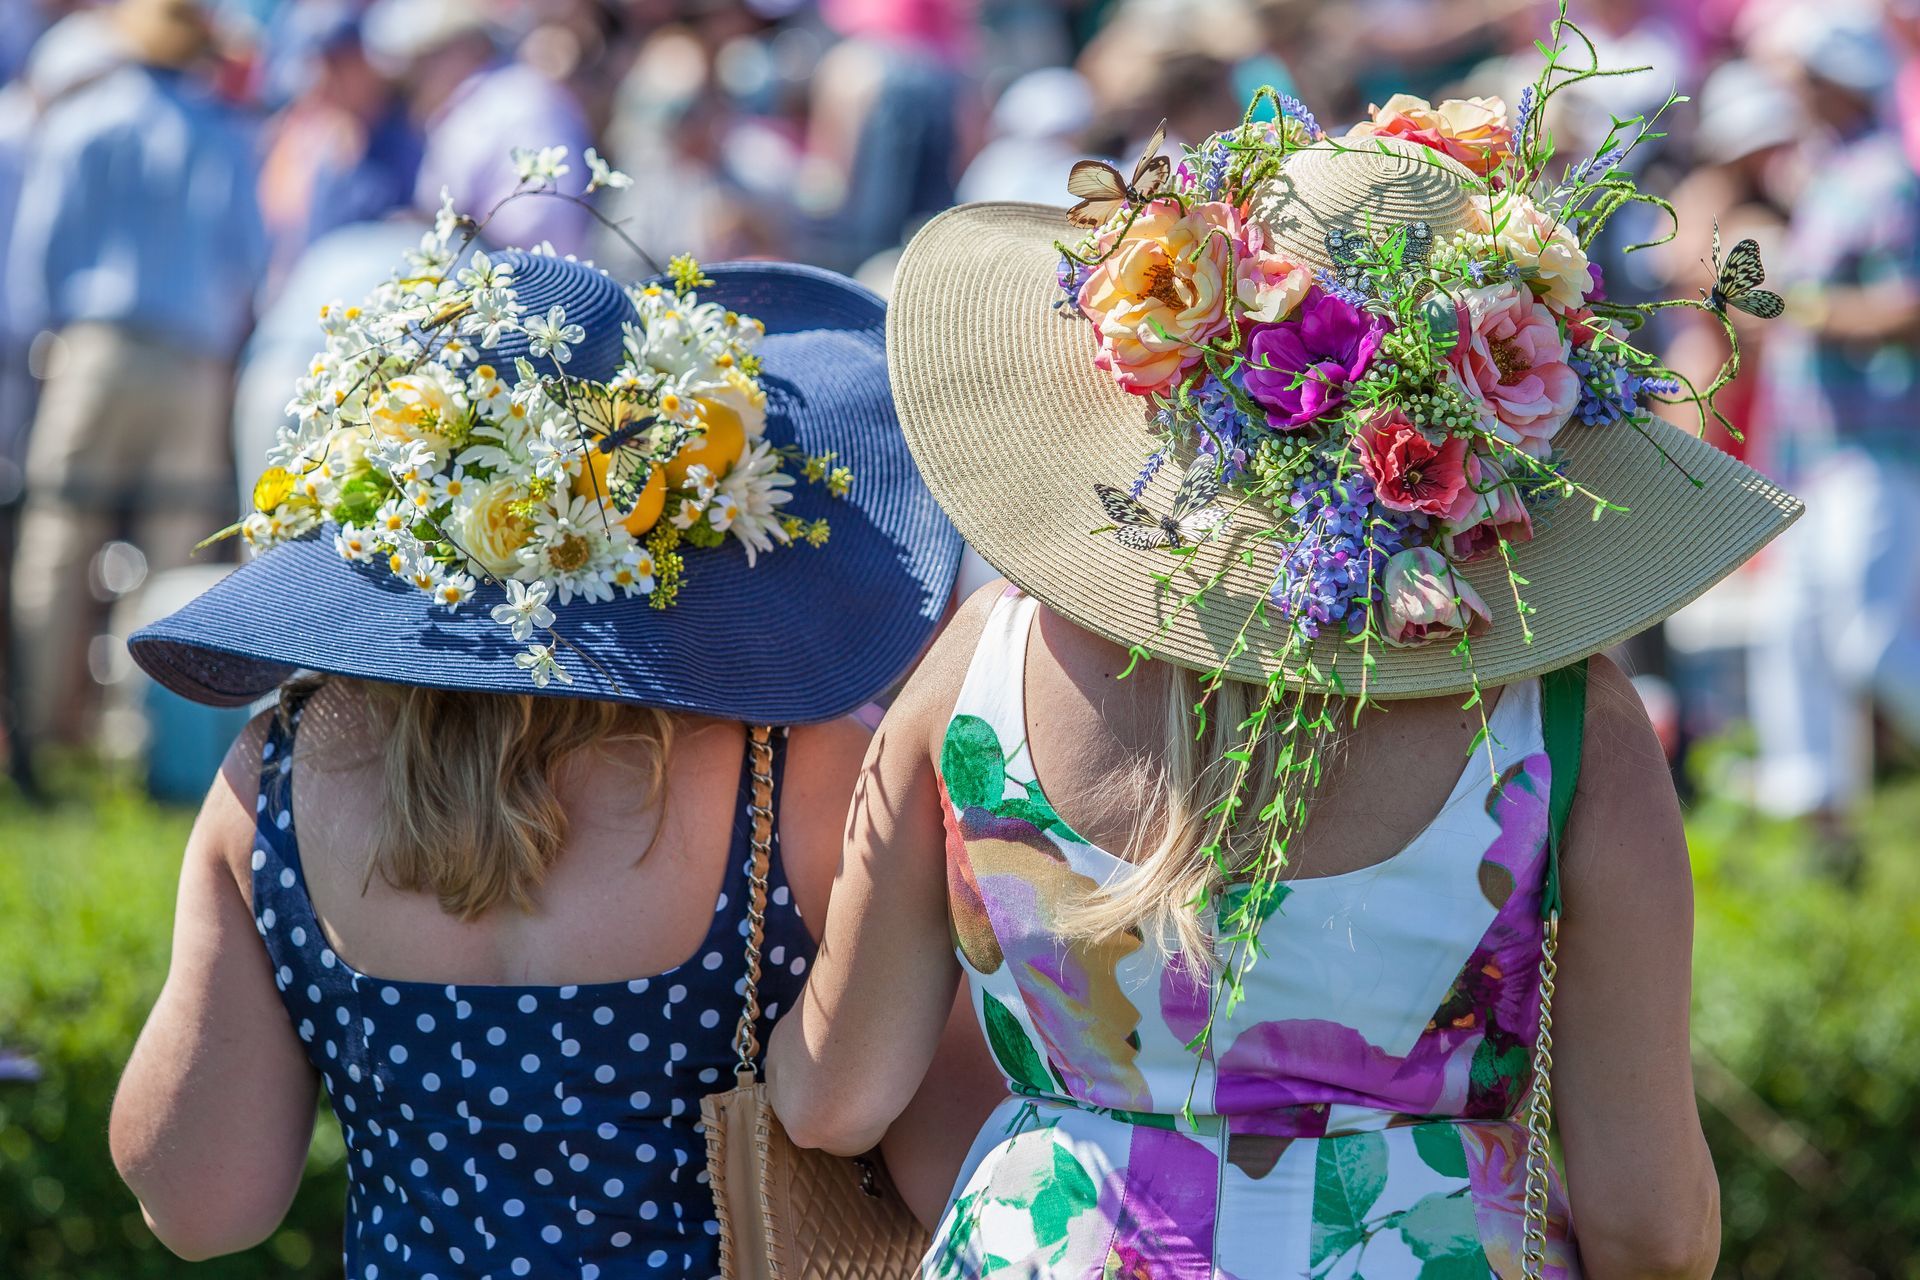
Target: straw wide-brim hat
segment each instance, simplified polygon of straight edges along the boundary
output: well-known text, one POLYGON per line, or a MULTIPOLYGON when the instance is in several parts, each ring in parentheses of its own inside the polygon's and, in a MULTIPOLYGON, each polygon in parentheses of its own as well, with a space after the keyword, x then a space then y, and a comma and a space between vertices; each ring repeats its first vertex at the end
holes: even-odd
MULTIPOLYGON (((1058 249, 1081 238, 1060 208, 989 202, 956 208, 931 221, 905 249, 892 295, 888 350, 898 414, 927 484, 969 543, 1013 583, 1078 625, 1197 671, 1225 664, 1233 678, 1262 681, 1278 669, 1285 622, 1248 620, 1273 583, 1283 548, 1274 539, 1252 536, 1272 525, 1267 512, 1244 508, 1189 560, 1130 550, 1097 529, 1111 525, 1094 492, 1096 483, 1126 487, 1155 445, 1146 404, 1096 368, 1093 328, 1069 309, 1056 309, 1058 249), (1181 599, 1217 575, 1220 579, 1197 608, 1181 599), (1245 627, 1246 648, 1228 659, 1245 627)), ((1590 519, 1592 504, 1576 494, 1534 515, 1535 537, 1513 548, 1533 635, 1526 641, 1503 564, 1497 556, 1462 570, 1494 615, 1491 632, 1472 640, 1470 673, 1449 642, 1410 648, 1374 647, 1367 692, 1382 699, 1448 694, 1535 676, 1608 648, 1676 611, 1752 556, 1800 514, 1799 501, 1730 456, 1673 425, 1586 427, 1575 421, 1556 434, 1568 479, 1630 511, 1590 519)), ((1329 267, 1325 233, 1336 227, 1379 236, 1396 224, 1425 219, 1439 241, 1466 224, 1474 180, 1466 169, 1428 149, 1392 140, 1369 140, 1364 149, 1314 148, 1295 153, 1250 203, 1278 251, 1306 266, 1329 267)), ((1329 629, 1310 654, 1320 671, 1336 671, 1340 692, 1358 693, 1362 666, 1359 649, 1329 629)), ((1143 500, 1163 513, 1193 452, 1189 443, 1160 469, 1143 500)))
MULTIPOLYGON (((785 510, 805 520, 829 519, 828 544, 777 549, 750 566, 738 541, 689 550, 676 603, 658 610, 644 597, 569 604, 559 610, 558 630, 572 643, 556 655, 573 682, 536 688, 511 659, 521 648, 488 614, 504 597, 501 588, 484 584, 470 603, 451 615, 419 590, 370 565, 347 563, 333 547, 335 528, 265 551, 181 610, 133 634, 130 654, 157 682, 191 699, 218 705, 248 704, 301 668, 384 682, 509 694, 530 693, 636 703, 757 723, 794 724, 825 721, 856 709, 901 677, 932 637, 949 603, 962 544, 918 476, 895 419, 884 358, 884 303, 856 283, 823 269, 780 263, 740 263, 707 268, 714 282, 700 296, 764 322, 761 383, 767 394, 767 439, 814 454, 833 452, 855 477, 846 499, 831 499, 819 485, 797 484, 785 510)), ((534 315, 559 302, 588 332, 566 369, 600 381, 612 376, 621 356, 621 323, 640 321, 622 290, 605 275, 568 259, 516 253, 496 256, 513 264, 517 299, 534 315)), ((504 368, 526 352, 525 334, 512 334, 486 355, 504 368)))

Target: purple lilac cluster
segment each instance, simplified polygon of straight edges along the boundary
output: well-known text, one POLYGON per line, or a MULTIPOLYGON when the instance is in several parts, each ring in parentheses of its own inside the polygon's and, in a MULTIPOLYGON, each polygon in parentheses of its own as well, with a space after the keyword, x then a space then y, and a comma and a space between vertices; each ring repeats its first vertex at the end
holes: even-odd
POLYGON ((1324 138, 1324 133, 1314 113, 1298 98, 1289 94, 1279 96, 1280 111, 1283 116, 1292 118, 1302 124, 1313 141, 1318 141, 1324 138))
POLYGON ((1189 403, 1195 411, 1195 426, 1199 435, 1198 448, 1205 454, 1222 454, 1224 463, 1223 480, 1230 483, 1238 478, 1246 463, 1246 433, 1250 424, 1247 414, 1234 394, 1210 373, 1189 393, 1189 403))
POLYGON ((1083 317, 1078 301, 1078 293, 1087 273, 1087 267, 1070 255, 1062 254, 1056 270, 1056 280, 1064 296, 1055 304, 1061 309, 1083 317))
POLYGON ((1651 395, 1676 395, 1680 385, 1672 378, 1643 374, 1629 363, 1624 355, 1604 352, 1587 345, 1574 351, 1567 362, 1580 380, 1580 396, 1574 414, 1582 424, 1589 426, 1608 425, 1637 416, 1651 395))
POLYGON ((1281 617, 1291 620, 1303 636, 1316 639, 1327 626, 1343 627, 1352 634, 1362 630, 1378 592, 1379 577, 1388 557, 1404 548, 1408 517, 1375 505, 1372 483, 1357 468, 1337 476, 1329 464, 1298 478, 1289 498, 1296 509, 1295 523, 1303 532, 1284 557, 1269 595, 1281 617))
POLYGON ((1537 101, 1536 85, 1529 84, 1522 89, 1518 104, 1512 136, 1517 140, 1524 139, 1537 101))
POLYGON ((1190 157, 1180 163, 1177 175, 1182 186, 1198 198, 1207 201, 1217 201, 1226 198, 1227 176, 1234 154, 1226 144, 1231 135, 1226 133, 1214 133, 1190 157))

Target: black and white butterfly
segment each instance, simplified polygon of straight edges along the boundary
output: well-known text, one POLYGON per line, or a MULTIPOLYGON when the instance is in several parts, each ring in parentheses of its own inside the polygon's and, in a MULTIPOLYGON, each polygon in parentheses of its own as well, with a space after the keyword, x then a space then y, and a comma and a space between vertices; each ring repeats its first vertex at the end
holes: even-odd
POLYGON ((1786 305, 1778 293, 1758 287, 1766 280, 1758 243, 1750 238, 1738 242, 1722 261, 1720 233, 1716 223, 1713 233, 1713 269, 1717 278, 1706 296, 1706 303, 1712 309, 1723 314, 1729 306, 1759 318, 1770 319, 1782 314, 1786 305))
POLYGON ((1122 545, 1135 550, 1182 547, 1197 542, 1227 519, 1227 511, 1214 503, 1221 489, 1221 480, 1217 458, 1201 453, 1187 469, 1176 492, 1170 515, 1160 516, 1124 490, 1105 484, 1095 484, 1095 491, 1108 516, 1115 522, 1114 536, 1122 545))
POLYGON ((1124 179, 1117 168, 1103 160, 1085 159, 1072 165, 1067 184, 1069 194, 1080 199, 1069 211, 1068 218, 1078 226, 1099 227, 1123 206, 1147 204, 1166 186, 1171 175, 1171 160, 1158 154, 1165 140, 1166 123, 1163 119, 1134 167, 1131 179, 1124 179))

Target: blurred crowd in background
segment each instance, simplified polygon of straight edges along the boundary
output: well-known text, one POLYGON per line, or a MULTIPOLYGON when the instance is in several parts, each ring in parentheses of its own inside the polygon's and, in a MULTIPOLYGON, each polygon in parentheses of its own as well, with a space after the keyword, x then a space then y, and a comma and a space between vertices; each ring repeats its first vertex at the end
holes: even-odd
MULTIPOLYGON (((1234 124, 1260 84, 1300 97, 1335 134, 1393 93, 1519 96, 1554 13, 1546 0, 371 0, 0 0, 0 570, 9 612, 0 650, 8 694, 1 750, 24 782, 32 746, 153 742, 155 785, 203 786, 225 731, 137 689, 121 636, 205 585, 231 551, 194 545, 233 520, 316 339, 319 306, 365 293, 418 237, 447 189, 463 210, 485 211, 513 189, 510 147, 567 146, 577 191, 589 146, 636 180, 597 205, 618 232, 571 203, 524 200, 499 212, 492 237, 590 257, 619 275, 645 273, 628 239, 655 256, 795 258, 851 273, 884 294, 900 246, 927 217, 960 200, 1013 199, 1064 204, 1067 166, 1086 154, 1127 159, 1164 116, 1173 146, 1234 124)), ((1720 404, 1741 438, 1713 423, 1714 438, 1808 498, 1811 515, 1760 562, 1694 606, 1630 656, 1671 750, 1744 721, 1758 730, 1750 794, 1767 808, 1810 817, 1843 855, 1849 814, 1878 765, 1920 740, 1920 303, 1920 0, 1575 0, 1572 9, 1607 65, 1653 67, 1564 94, 1550 123, 1566 160, 1590 155, 1613 119, 1652 113, 1684 93, 1630 163, 1646 188, 1671 194, 1685 231, 1669 246, 1626 255, 1625 244, 1665 234, 1658 215, 1626 220, 1596 253, 1615 296, 1689 295, 1708 284, 1710 230, 1759 240, 1789 316, 1749 335, 1748 374, 1720 404)), ((1690 313, 1653 337, 1668 362, 1704 383, 1724 354, 1716 325, 1690 313)))

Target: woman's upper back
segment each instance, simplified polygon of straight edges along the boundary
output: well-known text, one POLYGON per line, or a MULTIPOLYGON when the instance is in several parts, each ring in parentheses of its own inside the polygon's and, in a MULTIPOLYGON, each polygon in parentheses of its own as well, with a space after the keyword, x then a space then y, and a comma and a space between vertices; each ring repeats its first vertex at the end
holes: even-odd
POLYGON ((1261 1113, 1274 1132, 1301 1136, 1390 1115, 1507 1116, 1519 1102, 1538 1004, 1539 898, 1546 839, 1549 768, 1542 744, 1537 683, 1508 686, 1489 712, 1490 751, 1469 753, 1479 713, 1462 717, 1457 704, 1406 704, 1405 726, 1364 720, 1316 804, 1310 838, 1259 933, 1265 954, 1246 977, 1243 1004, 1216 1010, 1217 991, 1131 934, 1081 942, 1064 927, 1073 905, 1141 870, 1120 856, 1145 821, 1140 787, 1112 785, 1133 755, 1158 749, 1152 694, 1130 695, 1111 686, 1125 653, 1044 614, 1033 600, 1011 593, 992 605, 954 702, 938 753, 948 810, 951 905, 960 954, 978 988, 988 1037, 1017 1086, 1125 1111, 1261 1113), (1208 1051, 1198 1065, 1189 1045, 1216 1011, 1208 1051))
MULTIPOLYGON (((257 834, 245 871, 255 915, 291 1026, 326 1085, 349 1147, 349 1274, 595 1275, 613 1257, 649 1271, 704 1276, 717 1270, 697 1101, 728 1078, 744 968, 752 780, 741 727, 710 722, 680 735, 670 756, 665 807, 657 814, 617 798, 634 762, 583 756, 565 788, 571 833, 530 914, 506 904, 464 923, 443 912, 431 893, 397 891, 375 875, 360 893, 379 777, 366 775, 365 725, 338 701, 320 701, 271 729, 263 746, 257 834)), ((776 735, 772 760, 778 813, 765 929, 761 1037, 798 992, 814 945, 799 912, 824 909, 825 848, 804 857, 806 894, 793 892, 783 846, 792 832, 818 847, 840 813, 820 784, 851 771, 843 756, 858 734, 797 734, 820 758, 788 772, 789 747, 776 735)))

